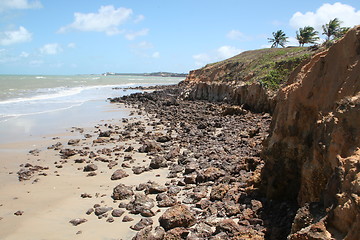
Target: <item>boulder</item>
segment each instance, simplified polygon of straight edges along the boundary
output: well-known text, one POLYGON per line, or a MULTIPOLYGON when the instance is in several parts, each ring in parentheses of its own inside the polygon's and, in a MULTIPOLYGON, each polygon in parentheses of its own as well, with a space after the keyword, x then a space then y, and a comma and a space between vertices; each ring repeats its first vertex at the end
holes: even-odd
POLYGON ((125 170, 120 169, 116 170, 113 174, 112 173, 111 180, 118 180, 126 177, 130 175, 128 174, 124 171, 125 170))
POLYGON ((115 200, 122 200, 130 198, 134 194, 131 186, 127 186, 123 184, 119 184, 113 189, 113 193, 112 198, 115 200))
POLYGON ((196 223, 196 219, 194 214, 190 211, 188 207, 182 204, 178 205, 176 205, 166 210, 162 216, 160 216, 159 220, 160 226, 162 226, 165 230, 169 230, 178 227, 182 227, 186 228, 191 226, 195 224, 196 223))

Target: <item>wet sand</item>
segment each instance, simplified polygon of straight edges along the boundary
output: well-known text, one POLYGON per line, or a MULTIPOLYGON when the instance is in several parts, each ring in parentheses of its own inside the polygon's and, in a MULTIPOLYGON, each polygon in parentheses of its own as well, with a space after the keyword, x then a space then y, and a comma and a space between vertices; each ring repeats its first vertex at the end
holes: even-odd
MULTIPOLYGON (((125 155, 123 151, 119 151, 116 157, 113 152, 108 158, 118 161, 118 165, 110 170, 107 162, 95 162, 98 167, 96 176, 87 177, 88 172, 83 172, 83 168, 87 163, 75 163, 74 160, 79 158, 79 155, 66 159, 62 159, 58 150, 46 149, 54 144, 61 142, 64 148, 81 149, 86 148, 90 151, 95 152, 100 149, 133 146, 136 150, 140 145, 133 140, 115 141, 104 144, 93 144, 93 140, 98 139, 99 129, 109 129, 103 125, 115 125, 119 128, 124 126, 120 119, 103 121, 95 127, 89 127, 80 129, 70 128, 65 132, 54 135, 48 133, 46 137, 34 137, 32 141, 17 142, 0 145, 1 152, 0 175, 1 184, 0 189, 0 239, 129 239, 136 233, 129 228, 142 217, 132 215, 133 221, 126 223, 122 222, 120 218, 114 218, 114 222, 110 223, 103 219, 98 219, 95 215, 87 216, 86 211, 96 204, 117 208, 118 203, 114 203, 111 195, 114 187, 121 182, 127 185, 137 185, 154 179, 159 183, 164 184, 168 170, 164 169, 153 170, 135 176, 130 168, 124 170, 130 175, 123 179, 113 181, 109 179, 115 170, 121 167, 121 158, 125 155), (36 166, 45 167, 49 169, 34 172, 29 180, 19 181, 17 172, 27 163, 36 166), (76 218, 86 218, 88 222, 74 227, 69 221, 76 218), (69 139, 81 139, 79 143, 71 146, 68 145, 69 139), (90 194, 92 198, 81 198, 82 193, 90 194), (91 134, 91 138, 85 138, 84 134, 91 134), (23 211, 22 215, 14 215, 19 211, 23 211), (35 153, 28 152, 36 149, 35 153)), ((149 157, 144 153, 134 153, 127 154, 133 157, 133 165, 149 165, 149 157)), ((137 115, 130 117, 130 121, 143 121, 145 117, 137 115)), ((117 109, 107 109, 105 111, 117 111, 117 109)))

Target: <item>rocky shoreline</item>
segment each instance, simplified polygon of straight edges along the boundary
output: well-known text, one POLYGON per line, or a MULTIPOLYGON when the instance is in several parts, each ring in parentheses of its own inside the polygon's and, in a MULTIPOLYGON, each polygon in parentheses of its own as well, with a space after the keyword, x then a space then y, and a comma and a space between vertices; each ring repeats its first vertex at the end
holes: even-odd
MULTIPOLYGON (((238 106, 197 100, 191 101, 178 98, 183 90, 180 86, 169 86, 168 88, 148 93, 140 93, 113 99, 112 102, 121 102, 136 107, 159 120, 158 124, 165 126, 163 136, 157 136, 149 132, 145 133, 146 137, 142 142, 158 143, 158 151, 152 151, 148 152, 156 163, 156 167, 167 167, 170 171, 168 177, 167 188, 164 192, 157 194, 158 206, 172 207, 160 217, 160 226, 166 230, 164 239, 241 239, 245 238, 258 239, 268 238, 277 239, 284 239, 289 234, 292 220, 296 212, 296 204, 269 202, 262 198, 258 190, 261 170, 264 164, 260 157, 261 144, 266 137, 271 118, 269 114, 252 113, 238 106), (273 212, 272 208, 280 208, 276 216, 273 212), (179 189, 179 193, 174 194, 172 189, 179 189)), ((161 230, 148 226, 139 232, 134 239, 163 239, 156 238, 161 230)))

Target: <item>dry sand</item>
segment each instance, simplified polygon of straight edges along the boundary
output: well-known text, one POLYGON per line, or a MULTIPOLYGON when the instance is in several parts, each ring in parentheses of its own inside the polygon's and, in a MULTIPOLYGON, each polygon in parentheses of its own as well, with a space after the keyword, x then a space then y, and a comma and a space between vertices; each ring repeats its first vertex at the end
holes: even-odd
MULTIPOLYGON (((105 123, 122 126, 121 120, 103 121, 100 126, 87 128, 82 133, 70 128, 68 132, 53 136, 49 135, 45 138, 36 138, 32 141, 0 145, 1 160, 0 165, 0 239, 8 240, 45 239, 130 239, 137 233, 129 228, 140 220, 142 216, 130 215, 135 221, 125 223, 121 221, 127 212, 122 216, 114 219, 112 223, 107 222, 106 218, 98 219, 94 214, 86 215, 86 211, 95 204, 117 208, 120 201, 114 202, 111 196, 114 187, 120 183, 127 185, 136 185, 152 180, 163 185, 167 180, 168 169, 153 170, 137 175, 133 174, 131 168, 124 169, 130 176, 113 181, 109 178, 116 169, 122 169, 121 164, 126 153, 120 151, 117 156, 113 153, 107 158, 119 161, 118 165, 111 169, 107 167, 107 163, 98 161, 94 163, 99 167, 96 176, 87 177, 87 173, 82 170, 87 163, 75 163, 73 159, 86 158, 78 155, 65 160, 60 157, 59 150, 48 149, 46 148, 60 141, 65 148, 74 148, 81 149, 85 147, 89 147, 88 151, 95 151, 99 149, 133 145, 137 151, 139 145, 132 140, 120 142, 94 145, 92 141, 97 138, 99 128, 104 128, 105 123), (17 173, 21 164, 28 164, 50 168, 35 173, 31 180, 19 181, 17 173), (74 227, 69 221, 76 218, 86 218, 87 222, 74 227), (67 145, 68 139, 82 139, 76 147, 67 145), (32 149, 41 150, 37 155, 28 153, 32 149), (93 198, 81 198, 82 193, 90 194, 93 198), (92 134, 92 138, 83 138, 86 133, 92 134), (14 215, 18 211, 23 211, 22 215, 14 215)), ((148 166, 150 160, 146 154, 135 152, 131 153, 135 161, 131 166, 148 166)), ((145 120, 143 116, 133 116, 131 121, 145 120)), ((156 227, 158 218, 161 214, 159 211, 153 219, 156 227)), ((154 211, 159 210, 155 206, 154 211)))

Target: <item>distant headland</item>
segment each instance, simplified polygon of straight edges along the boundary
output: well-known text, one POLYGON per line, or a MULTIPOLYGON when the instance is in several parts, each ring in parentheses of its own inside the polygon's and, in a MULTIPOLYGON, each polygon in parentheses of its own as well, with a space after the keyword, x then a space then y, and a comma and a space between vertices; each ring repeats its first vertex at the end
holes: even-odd
POLYGON ((127 75, 144 76, 151 76, 168 77, 185 77, 189 74, 185 73, 179 73, 163 72, 145 73, 123 73, 105 72, 107 73, 102 73, 103 76, 108 76, 123 75, 127 75))

